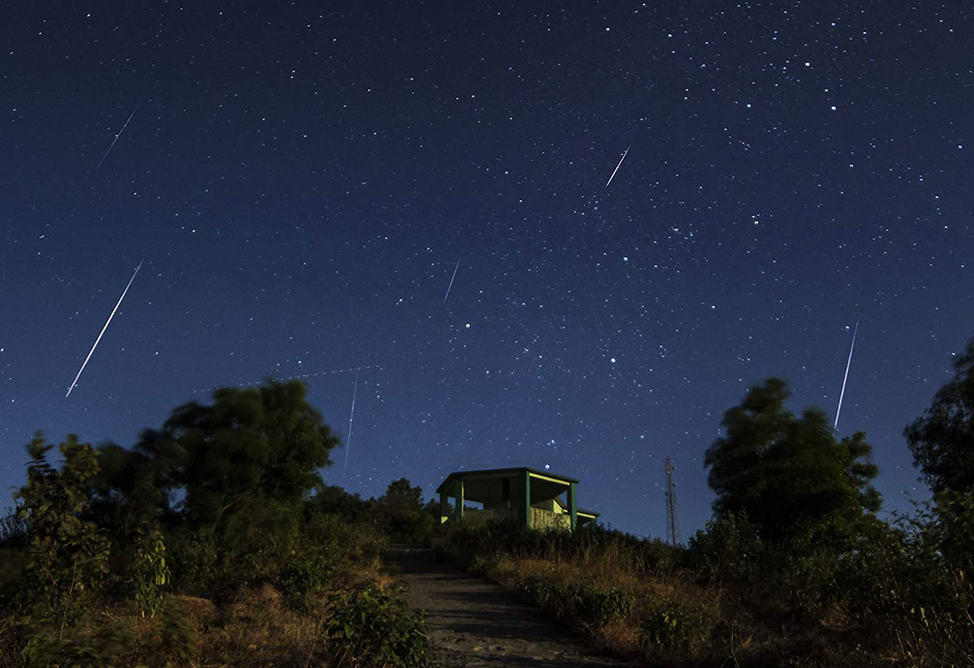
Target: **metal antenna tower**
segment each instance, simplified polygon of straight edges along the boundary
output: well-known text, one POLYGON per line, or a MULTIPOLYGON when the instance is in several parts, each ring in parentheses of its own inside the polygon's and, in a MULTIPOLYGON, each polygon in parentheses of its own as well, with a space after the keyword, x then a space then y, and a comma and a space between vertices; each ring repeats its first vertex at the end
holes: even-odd
POLYGON ((665 462, 666 485, 665 494, 665 501, 667 516, 667 541, 675 547, 679 540, 676 513, 676 490, 672 475, 675 468, 667 455, 665 462))

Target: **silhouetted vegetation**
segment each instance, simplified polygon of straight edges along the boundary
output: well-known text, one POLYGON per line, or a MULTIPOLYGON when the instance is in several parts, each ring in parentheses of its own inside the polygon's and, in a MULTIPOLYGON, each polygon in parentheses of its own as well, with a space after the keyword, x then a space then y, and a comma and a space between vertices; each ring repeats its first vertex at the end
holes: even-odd
MULTIPOLYGON (((770 379, 750 389, 742 403, 724 414, 725 435, 712 444, 705 459, 716 496, 713 519, 679 548, 601 528, 570 533, 526 531, 516 525, 470 520, 445 525, 432 538, 440 553, 521 593, 525 599, 575 627, 599 647, 659 666, 974 666, 974 490, 953 483, 908 516, 894 515, 892 523, 876 518, 882 499, 869 483, 877 474, 864 433, 837 442, 823 411, 807 408, 799 418, 783 408, 789 392, 783 380, 770 379)), ((955 435, 970 419, 970 397, 956 388, 969 382, 971 346, 958 368, 965 381, 955 380, 937 395, 939 403, 951 397, 952 436, 931 450, 970 447, 973 442, 955 435)))
POLYGON ((936 493, 931 501, 887 522, 875 516, 883 500, 870 483, 878 474, 863 432, 837 441, 823 410, 807 409, 797 416, 784 407, 789 395, 785 382, 772 378, 754 387, 723 416, 724 434, 707 449, 708 482, 716 494, 712 520, 680 547, 603 528, 540 532, 472 516, 440 526, 438 502, 422 500, 422 490, 403 478, 393 481, 381 497, 365 500, 321 479, 338 440, 307 400, 302 382, 268 382, 256 389, 220 389, 211 403, 180 405, 159 430, 145 430, 131 449, 108 443, 94 448, 69 434, 59 446, 60 466, 48 461, 53 446, 38 432, 28 445, 27 483, 15 493, 16 505, 0 518, 0 666, 306 665, 427 666, 431 661, 424 616, 407 608, 381 556, 388 543, 432 542, 439 554, 503 584, 580 632, 598 647, 659 666, 974 666, 974 481, 969 463, 974 445, 974 340, 955 364, 957 375, 938 392, 930 409, 905 430, 916 463, 936 493))
POLYGON ((920 468, 926 481, 935 492, 951 491, 965 493, 974 492, 974 338, 971 338, 963 352, 954 361, 955 376, 938 390, 930 407, 904 431, 916 465, 920 468))
POLYGON ((17 504, 0 522, 0 665, 21 666, 305 665, 355 656, 355 666, 386 666, 390 652, 408 652, 409 667, 428 664, 424 619, 406 609, 380 556, 391 535, 421 539, 433 522, 421 522, 422 504, 407 480, 396 481, 382 499, 366 501, 323 483, 320 474, 339 441, 306 400, 302 382, 269 382, 256 389, 220 389, 209 406, 193 402, 176 408, 160 430, 145 430, 131 449, 110 443, 93 448, 70 434, 59 447, 63 462, 57 468, 47 460, 52 447, 39 432, 28 445, 27 483, 15 494, 17 504), (379 615, 369 626, 370 634, 396 640, 391 648, 378 644, 363 655, 361 648, 371 637, 349 625, 347 637, 334 634, 335 622, 360 613, 364 605, 379 615))

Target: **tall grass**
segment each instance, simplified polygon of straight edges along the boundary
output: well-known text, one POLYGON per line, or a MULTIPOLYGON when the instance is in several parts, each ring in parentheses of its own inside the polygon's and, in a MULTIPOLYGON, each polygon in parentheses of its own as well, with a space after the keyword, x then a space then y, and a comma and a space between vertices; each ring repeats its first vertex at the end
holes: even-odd
POLYGON ((593 643, 613 653, 661 666, 773 666, 854 668, 859 666, 974 667, 974 599, 969 572, 945 556, 932 519, 918 516, 897 528, 876 522, 850 546, 764 544, 746 518, 730 516, 697 533, 684 548, 600 528, 575 533, 526 531, 513 523, 447 523, 431 539, 439 553, 520 593, 526 600, 578 629, 593 643))

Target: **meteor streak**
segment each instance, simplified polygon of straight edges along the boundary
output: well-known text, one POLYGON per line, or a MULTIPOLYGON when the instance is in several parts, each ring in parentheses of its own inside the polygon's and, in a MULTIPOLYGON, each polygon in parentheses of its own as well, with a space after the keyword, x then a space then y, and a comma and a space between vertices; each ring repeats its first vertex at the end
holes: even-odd
POLYGON ((837 431, 837 426, 845 391, 856 339, 857 332, 859 324, 859 314, 857 314, 857 318, 850 349, 844 376, 837 408, 833 429, 837 431))
POLYGON ((356 396, 359 377, 359 372, 357 369, 354 384, 350 415, 348 438, 346 444, 346 453, 343 471, 343 478, 347 473, 348 458, 352 436, 352 431, 356 396))
POLYGON ((462 256, 459 258, 449 284, 443 303, 445 305, 446 303, 456 276, 462 256))
POLYGON ((625 151, 622 156, 619 162, 609 178, 605 186, 607 188, 613 179, 624 160, 629 151, 631 147, 631 143, 630 145, 625 151))
POLYGON ((126 121, 101 159, 96 167, 97 170, 105 160, 127 126, 132 119, 144 100, 145 100, 145 95, 139 102, 126 121))
POLYGON ((102 329, 73 381, 67 391, 65 398, 69 396, 74 388, 87 364, 118 309, 128 290, 132 284, 145 258, 142 259, 136 269, 102 329))

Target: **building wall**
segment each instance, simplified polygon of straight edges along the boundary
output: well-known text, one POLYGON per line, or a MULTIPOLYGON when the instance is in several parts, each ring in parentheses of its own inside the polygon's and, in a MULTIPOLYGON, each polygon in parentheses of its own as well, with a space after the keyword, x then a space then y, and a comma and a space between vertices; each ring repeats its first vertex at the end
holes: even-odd
POLYGON ((534 507, 530 507, 530 527, 536 529, 542 530, 552 528, 570 530, 571 526, 571 520, 569 515, 557 513, 534 507))
MULTIPOLYGON (((570 516, 563 512, 555 512, 532 506, 530 510, 530 527, 534 529, 543 530, 551 528, 570 530, 571 523, 570 516)), ((464 520, 473 523, 493 520, 518 519, 519 515, 518 509, 496 508, 481 509, 465 508, 464 513, 464 520)), ((441 521, 449 521, 449 516, 441 518, 441 521)))
POLYGON ((469 519, 475 521, 479 520, 483 521, 492 520, 502 520, 510 518, 516 518, 516 511, 512 509, 502 508, 474 509, 467 508, 464 511, 464 519, 467 520, 469 519))

